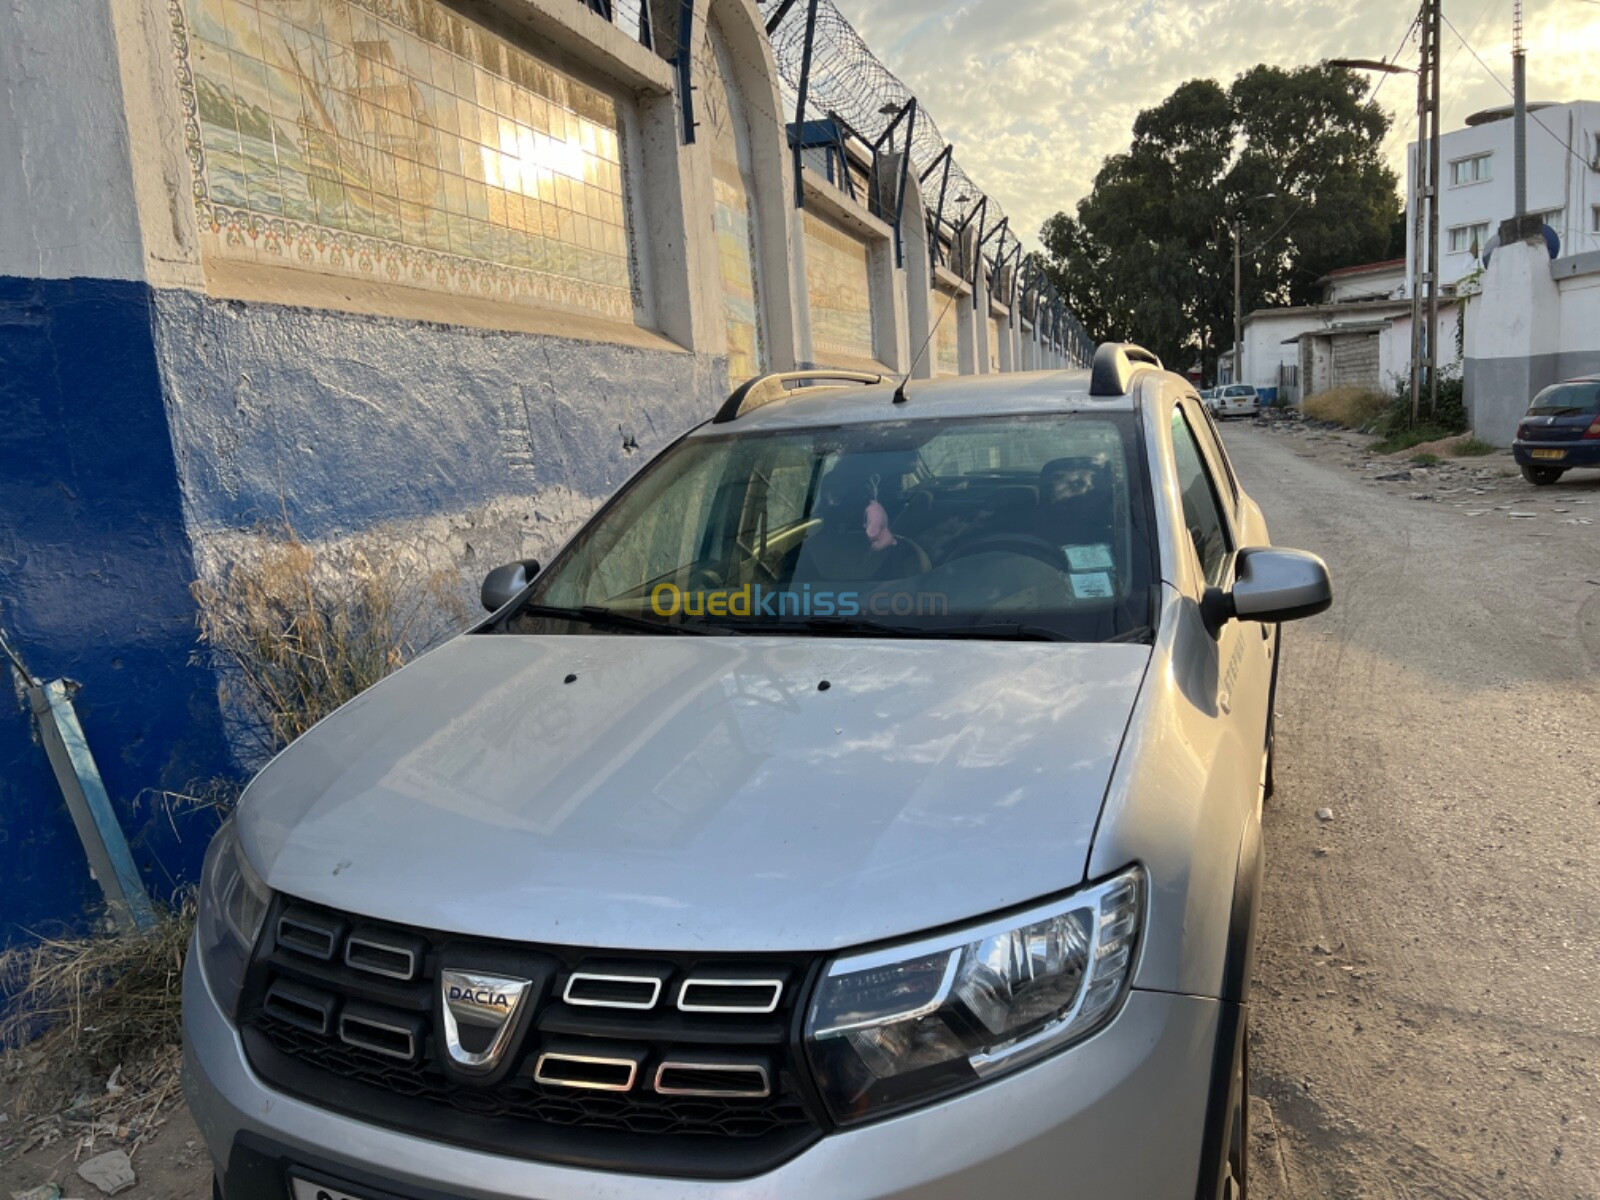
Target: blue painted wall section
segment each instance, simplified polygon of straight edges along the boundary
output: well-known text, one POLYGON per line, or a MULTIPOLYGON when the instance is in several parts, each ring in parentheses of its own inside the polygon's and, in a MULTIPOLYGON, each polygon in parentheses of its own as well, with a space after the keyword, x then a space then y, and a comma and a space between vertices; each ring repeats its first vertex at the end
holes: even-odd
MULTIPOLYGON (((194 574, 152 334, 152 294, 144 284, 92 279, 46 280, 0 277, 0 615, 35 676, 73 678, 83 686, 74 703, 138 865, 154 896, 169 896, 176 881, 194 879, 213 820, 204 816, 170 818, 141 793, 150 788, 175 788, 236 770, 225 744, 212 674, 189 661, 195 645, 195 613, 187 588, 194 574)), ((83 927, 101 899, 42 751, 7 685, 0 709, 0 945, 31 931, 83 927)))
MULTIPOLYGON (((174 820, 148 794, 240 772, 227 741, 212 672, 192 663, 197 628, 189 585, 197 575, 195 540, 275 522, 285 510, 301 536, 315 539, 413 523, 509 501, 562 529, 584 516, 665 444, 712 413, 726 390, 726 360, 706 355, 222 300, 117 281, 0 279, 0 565, 0 616, 35 675, 81 682, 75 705, 141 872, 156 897, 194 880, 214 820, 200 813, 174 820)), ((27 714, 7 699, 0 709, 0 946, 30 931, 85 927, 101 900, 27 714)))
POLYGON ((189 515, 194 531, 247 528, 287 511, 300 536, 314 538, 353 532, 378 524, 460 511, 498 499, 538 498, 548 489, 569 489, 598 504, 666 442, 713 414, 726 388, 726 360, 690 353, 354 315, 289 306, 217 300, 184 291, 161 291, 155 295, 157 344, 189 515))

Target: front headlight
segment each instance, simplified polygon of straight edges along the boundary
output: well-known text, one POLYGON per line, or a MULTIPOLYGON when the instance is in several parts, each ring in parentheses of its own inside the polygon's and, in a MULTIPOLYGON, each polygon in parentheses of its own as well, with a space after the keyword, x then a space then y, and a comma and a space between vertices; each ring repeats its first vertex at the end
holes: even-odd
POLYGON ((1067 898, 997 922, 878 951, 837 959, 827 971, 807 1019, 807 1053, 831 1112, 841 1124, 851 1124, 940 1098, 1036 1060, 1096 1032, 1114 1016, 1126 991, 1144 912, 1144 872, 1136 866, 1067 898))
POLYGON ((213 994, 230 1016, 235 1015, 249 960, 264 920, 270 899, 270 891, 249 864, 240 846, 234 819, 230 818, 217 832, 208 850, 202 873, 196 926, 200 960, 213 994))

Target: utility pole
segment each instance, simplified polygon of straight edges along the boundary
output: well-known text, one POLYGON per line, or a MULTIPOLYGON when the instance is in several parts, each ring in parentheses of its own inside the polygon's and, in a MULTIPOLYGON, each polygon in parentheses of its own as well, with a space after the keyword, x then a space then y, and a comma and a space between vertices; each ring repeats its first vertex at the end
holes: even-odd
POLYGON ((1527 214, 1526 120, 1526 58, 1523 40, 1523 12, 1521 0, 1514 0, 1513 13, 1513 61, 1515 216, 1519 223, 1527 214))
POLYGON ((1236 384, 1242 382, 1242 345, 1241 220, 1236 220, 1230 225, 1233 238, 1234 316, 1234 345, 1232 367, 1233 378, 1232 382, 1236 384))
POLYGON ((1262 201, 1276 199, 1276 192, 1269 192, 1239 202, 1239 207, 1228 224, 1233 239, 1234 257, 1234 311, 1233 384, 1244 383, 1242 365, 1242 299, 1241 244, 1244 227, 1244 207, 1262 201))
POLYGON ((1425 156, 1429 145, 1429 56, 1432 43, 1430 32, 1432 6, 1436 0, 1424 0, 1419 18, 1421 59, 1418 71, 1418 93, 1417 104, 1419 132, 1412 164, 1413 183, 1411 205, 1413 258, 1411 284, 1412 314, 1410 370, 1411 421, 1416 424, 1419 416, 1422 375, 1422 356, 1425 344, 1423 325, 1425 317, 1424 288, 1429 276, 1426 234, 1427 227, 1426 212, 1432 192, 1425 156))
POLYGON ((1440 232, 1439 209, 1441 141, 1440 124, 1442 38, 1441 0, 1428 0, 1431 46, 1428 54, 1430 158, 1429 167, 1430 196, 1429 207, 1429 294, 1426 362, 1428 374, 1431 413, 1436 413, 1438 406, 1438 316, 1440 287, 1439 268, 1440 232))

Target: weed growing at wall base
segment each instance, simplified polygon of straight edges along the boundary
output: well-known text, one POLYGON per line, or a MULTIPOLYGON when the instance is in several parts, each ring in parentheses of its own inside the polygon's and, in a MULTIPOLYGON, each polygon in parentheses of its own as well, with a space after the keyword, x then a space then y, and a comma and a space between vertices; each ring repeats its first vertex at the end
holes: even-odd
POLYGON ((152 931, 111 937, 48 938, 0 952, 0 994, 6 998, 0 1013, 0 1048, 15 1050, 42 1033, 42 1040, 17 1061, 20 1071, 13 1077, 18 1107, 44 1112, 81 1094, 93 1097, 81 1106, 92 1116, 119 1126, 134 1110, 152 1119, 167 1100, 176 1100, 182 967, 194 920, 193 894, 183 893, 172 908, 161 911, 152 931), (115 1086, 107 1086, 107 1076, 115 1076, 115 1086))
POLYGON ((227 565, 216 582, 198 581, 191 588, 198 607, 203 658, 218 671, 223 698, 237 746, 248 757, 264 761, 321 719, 441 639, 465 620, 466 611, 455 572, 421 567, 399 546, 379 542, 314 549, 287 527, 260 531, 253 549, 227 565))

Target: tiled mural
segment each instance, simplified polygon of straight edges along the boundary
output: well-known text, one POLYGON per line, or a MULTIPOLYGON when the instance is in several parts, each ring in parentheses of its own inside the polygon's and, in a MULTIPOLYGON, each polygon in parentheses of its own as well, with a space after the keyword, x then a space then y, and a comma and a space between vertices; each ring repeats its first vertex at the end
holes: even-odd
POLYGON ((814 358, 823 364, 840 357, 862 360, 876 360, 873 315, 870 290, 869 247, 863 242, 807 210, 804 214, 806 270, 814 358))
POLYGON ((728 54, 713 26, 708 23, 695 59, 696 83, 702 106, 698 114, 702 129, 709 131, 713 170, 714 216, 729 353, 729 383, 753 377, 766 369, 767 359, 763 333, 755 237, 753 191, 750 181, 748 125, 732 86, 728 54))
POLYGON ((933 373, 940 376, 959 375, 959 298, 936 288, 930 295, 930 311, 932 319, 936 321, 933 349, 933 373))
POLYGON ((169 0, 205 257, 260 262, 565 310, 629 322, 644 319, 630 230, 622 119, 616 101, 430 0, 169 0))

